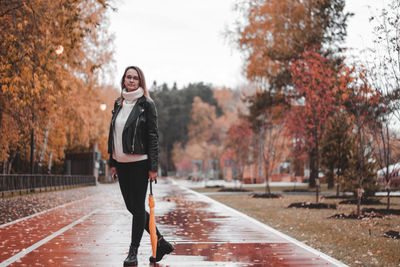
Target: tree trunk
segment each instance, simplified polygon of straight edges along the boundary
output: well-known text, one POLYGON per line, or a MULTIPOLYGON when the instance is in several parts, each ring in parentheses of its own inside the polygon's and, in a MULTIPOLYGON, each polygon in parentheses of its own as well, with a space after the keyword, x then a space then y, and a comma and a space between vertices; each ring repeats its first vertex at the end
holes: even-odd
POLYGON ((43 174, 42 165, 42 164, 47 147, 47 145, 50 129, 51 123, 50 119, 49 121, 46 129, 44 141, 43 148, 39 155, 38 168, 38 172, 42 172, 43 174))
POLYGON ((360 216, 361 214, 361 204, 362 192, 362 188, 358 188, 357 193, 357 215, 360 216))
POLYGON ((11 174, 12 164, 16 156, 17 152, 15 151, 11 153, 7 162, 7 166, 6 168, 7 170, 7 174, 11 174))
POLYGON ((316 167, 316 202, 318 205, 319 201, 319 195, 320 185, 319 170, 320 166, 319 149, 318 135, 317 133, 315 134, 316 138, 316 146, 315 150, 316 164, 315 163, 316 167))
POLYGON ((340 193, 340 186, 339 182, 337 182, 336 195, 336 197, 339 197, 340 193))
POLYGON ((52 154, 53 154, 51 150, 49 157, 48 168, 48 174, 51 174, 52 162, 52 154))
POLYGON ((310 169, 309 186, 311 188, 315 188, 315 183, 317 175, 316 166, 316 162, 314 150, 309 153, 310 165, 309 164, 310 169))
POLYGON ((3 162, 2 170, 2 174, 7 174, 7 163, 8 163, 5 159, 3 162))
MULTIPOLYGON (((386 131, 387 149, 386 158, 387 166, 387 170, 388 172, 389 171, 390 161, 390 153, 391 155, 390 146, 390 140, 389 131, 389 127, 390 126, 386 125, 386 131)), ((387 189, 387 210, 391 209, 390 208, 390 191, 391 191, 390 187, 390 183, 388 183, 389 187, 387 189)), ((389 178, 388 182, 390 182, 391 176, 389 176, 389 178)), ((390 174, 387 172, 387 176, 388 175, 390 174)))
POLYGON ((31 136, 30 153, 30 173, 33 174, 34 174, 34 130, 32 127, 31 132, 31 136))
POLYGON ((334 187, 334 169, 332 165, 331 168, 331 169, 329 173, 328 174, 328 189, 333 189, 334 187))
POLYGON ((239 176, 240 182, 240 186, 239 188, 241 189, 243 184, 244 172, 244 166, 241 166, 239 169, 239 173, 240 171, 239 176))
POLYGON ((7 170, 7 174, 11 174, 12 165, 13 161, 13 159, 8 161, 7 170))
POLYGON ((363 146, 361 128, 360 115, 357 111, 356 116, 357 130, 358 140, 359 138, 360 167, 359 172, 360 170, 359 185, 357 192, 357 215, 360 216, 361 214, 361 200, 363 192, 363 190, 362 186, 364 177, 363 178, 364 166, 364 151, 363 146))
POLYGON ((269 182, 269 175, 267 171, 266 172, 265 178, 266 180, 266 193, 269 195, 271 195, 271 192, 269 182))

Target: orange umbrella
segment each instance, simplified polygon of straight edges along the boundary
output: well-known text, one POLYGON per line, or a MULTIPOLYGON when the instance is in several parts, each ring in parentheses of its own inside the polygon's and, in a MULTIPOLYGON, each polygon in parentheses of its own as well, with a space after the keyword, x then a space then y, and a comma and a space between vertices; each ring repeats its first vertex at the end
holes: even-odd
MULTIPOLYGON (((152 187, 152 181, 150 181, 150 187, 149 204, 150 212, 149 225, 149 229, 151 241, 152 249, 153 252, 153 256, 154 260, 156 258, 157 246, 157 239, 156 227, 154 210, 155 204, 153 196, 152 187)), ((155 184, 156 182, 158 180, 155 180, 155 184)))

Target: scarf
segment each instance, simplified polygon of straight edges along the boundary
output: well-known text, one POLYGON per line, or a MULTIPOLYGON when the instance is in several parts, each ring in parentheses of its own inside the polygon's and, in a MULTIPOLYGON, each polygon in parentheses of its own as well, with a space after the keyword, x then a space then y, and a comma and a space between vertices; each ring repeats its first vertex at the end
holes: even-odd
POLYGON ((127 89, 123 89, 122 94, 122 96, 124 100, 127 104, 131 104, 137 101, 137 99, 138 99, 143 96, 144 93, 142 88, 140 86, 137 90, 131 91, 129 92, 125 90, 127 89))

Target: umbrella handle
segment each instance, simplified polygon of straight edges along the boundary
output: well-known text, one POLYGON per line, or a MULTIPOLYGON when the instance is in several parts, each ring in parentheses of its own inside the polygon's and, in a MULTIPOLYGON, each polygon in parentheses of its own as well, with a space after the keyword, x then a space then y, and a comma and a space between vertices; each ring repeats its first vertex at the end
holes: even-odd
MULTIPOLYGON (((152 188, 152 182, 154 181, 150 180, 150 195, 153 195, 152 188)), ((157 184, 157 179, 153 180, 155 181, 155 184, 157 184)))
POLYGON ((150 195, 153 195, 152 190, 152 180, 150 180, 150 195))

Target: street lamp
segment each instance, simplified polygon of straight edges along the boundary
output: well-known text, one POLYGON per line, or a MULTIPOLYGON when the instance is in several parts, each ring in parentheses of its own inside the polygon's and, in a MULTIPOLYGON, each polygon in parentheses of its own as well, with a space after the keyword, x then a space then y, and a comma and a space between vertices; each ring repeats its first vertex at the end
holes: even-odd
POLYGON ((101 104, 100 105, 100 110, 105 111, 107 106, 105 105, 107 104, 103 103, 101 104))
POLYGON ((58 45, 55 51, 55 52, 57 55, 61 55, 62 54, 64 49, 62 45, 58 45))

